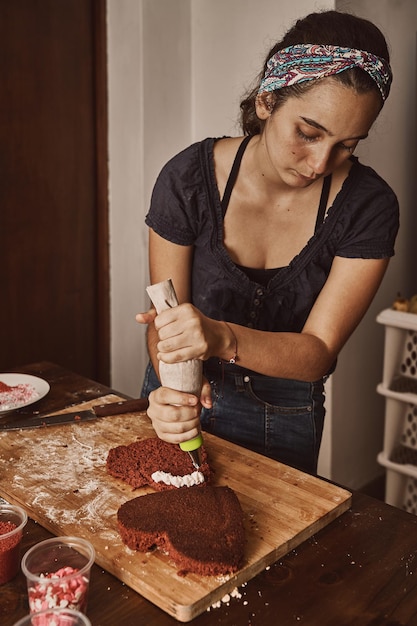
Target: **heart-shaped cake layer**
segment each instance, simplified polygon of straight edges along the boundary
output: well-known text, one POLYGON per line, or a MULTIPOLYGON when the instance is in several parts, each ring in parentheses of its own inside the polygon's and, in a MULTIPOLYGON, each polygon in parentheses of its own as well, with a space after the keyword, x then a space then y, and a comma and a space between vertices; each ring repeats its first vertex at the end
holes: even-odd
MULTIPOLYGON (((169 475, 173 477, 192 477, 196 471, 188 454, 180 449, 178 445, 168 443, 156 437, 133 442, 127 445, 123 445, 110 449, 107 459, 107 472, 114 477, 122 480, 134 488, 138 488, 149 485, 159 491, 178 488, 178 486, 189 486, 190 480, 180 484, 168 484, 160 478, 161 474, 169 475)), ((210 482, 211 470, 207 460, 207 453, 203 445, 201 451, 202 464, 199 470, 201 480, 195 481, 205 485, 210 482)))
POLYGON ((168 553, 178 568, 181 575, 191 572, 202 575, 219 575, 235 572, 242 563, 244 551, 245 535, 243 520, 243 512, 235 492, 227 486, 207 486, 203 489, 194 486, 187 489, 179 489, 148 494, 126 502, 119 508, 117 516, 120 535, 124 543, 131 549, 146 552, 156 547, 168 553))

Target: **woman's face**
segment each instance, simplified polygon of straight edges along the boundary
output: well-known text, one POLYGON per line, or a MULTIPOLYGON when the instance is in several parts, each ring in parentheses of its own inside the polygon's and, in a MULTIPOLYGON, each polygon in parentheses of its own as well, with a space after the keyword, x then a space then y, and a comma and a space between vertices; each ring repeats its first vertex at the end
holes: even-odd
POLYGON ((380 110, 380 100, 376 91, 358 95, 353 89, 342 85, 333 79, 320 79, 318 84, 301 96, 289 98, 272 113, 267 107, 267 94, 257 100, 257 113, 260 118, 266 121, 261 137, 261 141, 268 170, 271 176, 278 176, 287 186, 305 188, 316 180, 335 171, 350 157, 360 140, 366 137, 380 110))

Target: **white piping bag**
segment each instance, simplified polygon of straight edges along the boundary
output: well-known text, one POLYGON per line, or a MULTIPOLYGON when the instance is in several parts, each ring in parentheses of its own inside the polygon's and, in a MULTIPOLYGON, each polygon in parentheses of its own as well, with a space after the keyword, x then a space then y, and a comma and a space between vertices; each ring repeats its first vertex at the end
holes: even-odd
MULTIPOLYGON (((190 393, 200 397, 202 382, 202 361, 198 359, 193 359, 186 361, 172 364, 168 364, 162 361, 159 362, 159 372, 162 385, 176 390, 190 393)), ((158 314, 167 309, 172 308, 178 305, 178 300, 171 279, 170 279, 148 286, 146 290, 158 314)), ((196 469, 200 467, 201 463, 200 454, 200 449, 203 443, 202 436, 200 432, 198 436, 188 441, 179 444, 181 449, 189 454, 196 469)))

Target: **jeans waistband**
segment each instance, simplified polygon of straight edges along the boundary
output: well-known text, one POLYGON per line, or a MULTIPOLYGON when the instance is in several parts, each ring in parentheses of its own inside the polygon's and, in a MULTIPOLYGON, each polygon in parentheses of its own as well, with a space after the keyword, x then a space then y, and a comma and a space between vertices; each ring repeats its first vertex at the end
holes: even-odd
MULTIPOLYGON (((246 376, 252 379, 265 380, 286 380, 280 378, 267 376, 246 368, 244 368, 236 364, 231 364, 220 361, 218 358, 211 358, 204 362, 204 372, 207 377, 212 376, 218 379, 227 378, 235 378, 237 381, 241 376, 244 382, 246 376)), ((308 384, 318 385, 319 387, 324 384, 328 377, 328 375, 316 381, 313 381, 308 384)), ((302 383, 306 381, 296 381, 302 383)))

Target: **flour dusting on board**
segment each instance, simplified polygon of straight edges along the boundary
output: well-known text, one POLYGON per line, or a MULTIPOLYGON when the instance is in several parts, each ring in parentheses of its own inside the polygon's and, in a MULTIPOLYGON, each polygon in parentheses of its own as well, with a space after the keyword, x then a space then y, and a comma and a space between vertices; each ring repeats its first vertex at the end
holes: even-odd
POLYGON ((45 517, 60 528, 69 525, 87 526, 96 532, 107 530, 107 539, 109 528, 108 518, 114 515, 121 503, 110 483, 106 486, 106 459, 111 444, 99 443, 98 430, 71 425, 61 432, 56 429, 47 430, 43 429, 36 435, 33 430, 19 431, 19 441, 15 449, 10 451, 15 455, 8 459, 0 458, 0 472, 4 464, 13 463, 12 489, 17 495, 24 490, 26 503, 35 505, 37 510, 44 513, 45 517), (27 480, 30 475, 36 477, 36 490, 27 490, 27 480), (53 481, 53 489, 49 488, 53 481))

